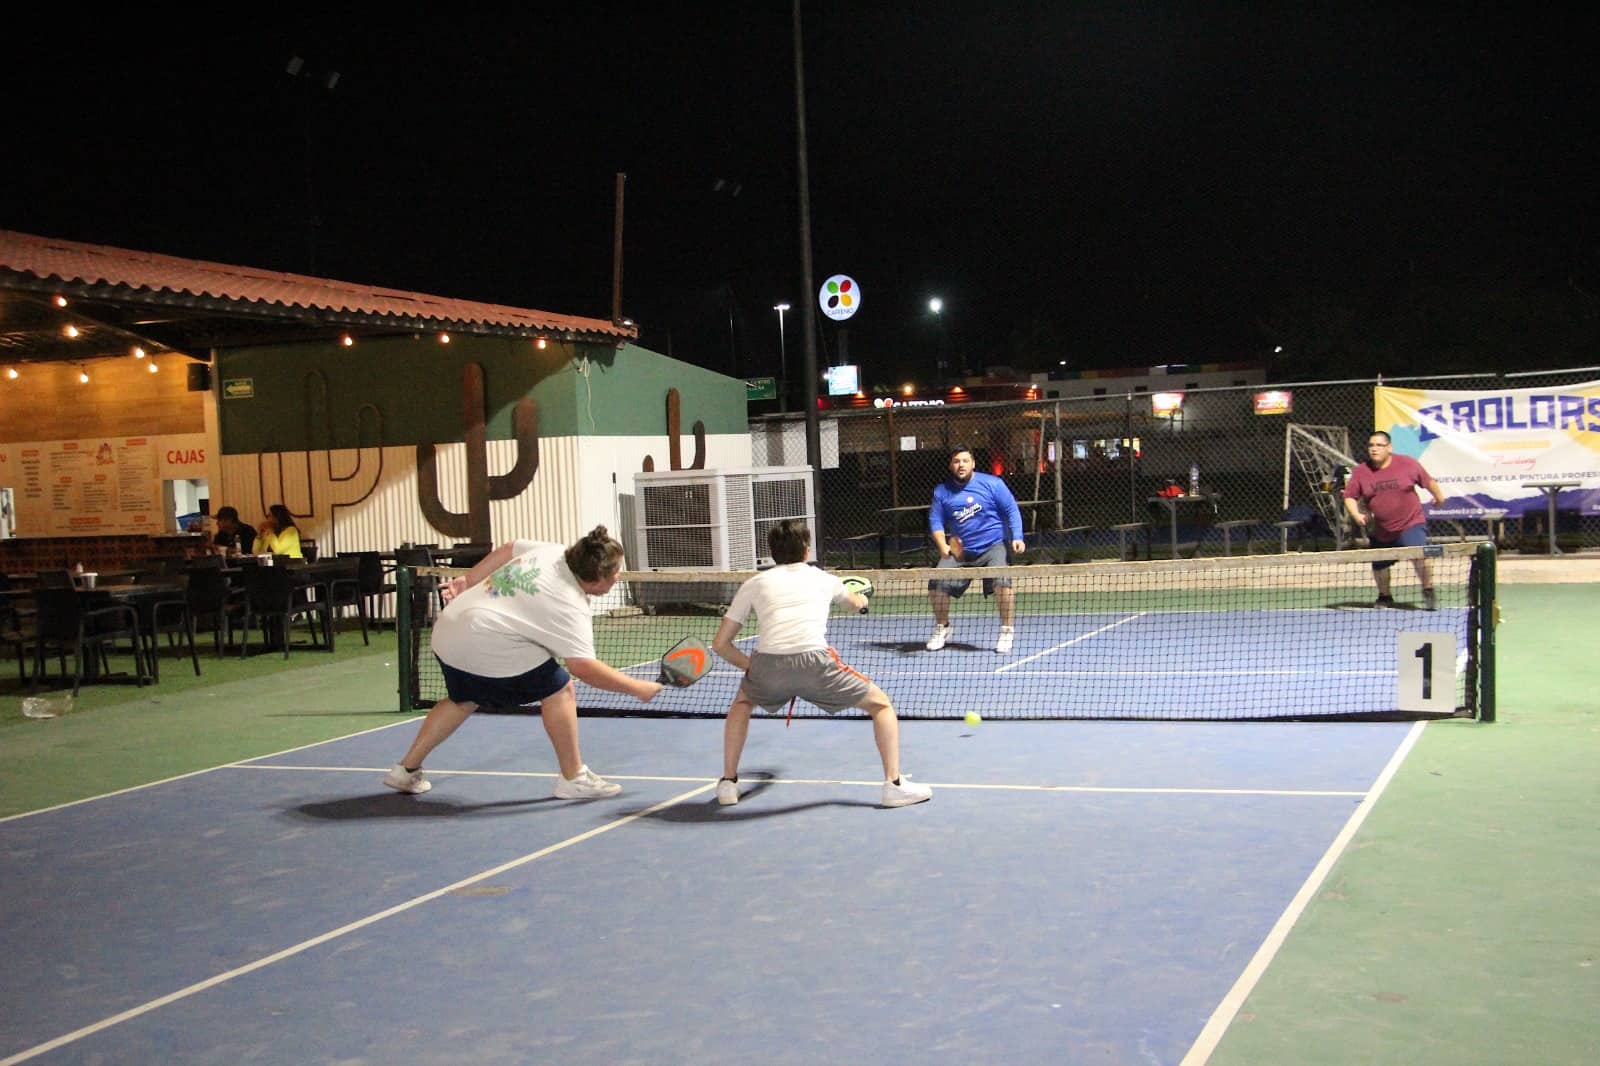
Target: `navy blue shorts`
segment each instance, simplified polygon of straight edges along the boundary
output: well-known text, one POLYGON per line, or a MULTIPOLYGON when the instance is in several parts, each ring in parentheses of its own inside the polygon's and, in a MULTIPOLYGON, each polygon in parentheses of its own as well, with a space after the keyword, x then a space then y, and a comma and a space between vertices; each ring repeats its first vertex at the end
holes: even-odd
POLYGON ((535 704, 565 688, 571 681, 570 675, 556 659, 552 658, 524 674, 505 677, 485 677, 454 668, 436 657, 444 678, 449 699, 458 704, 471 702, 486 707, 507 709, 535 704))
MULTIPOLYGON (((1386 541, 1369 534, 1369 547, 1374 548, 1388 548, 1400 546, 1424 546, 1428 544, 1427 528, 1425 523, 1413 526, 1401 531, 1394 540, 1386 541)), ((1395 564, 1391 561, 1372 562, 1372 570, 1377 571, 1389 569, 1395 564)))

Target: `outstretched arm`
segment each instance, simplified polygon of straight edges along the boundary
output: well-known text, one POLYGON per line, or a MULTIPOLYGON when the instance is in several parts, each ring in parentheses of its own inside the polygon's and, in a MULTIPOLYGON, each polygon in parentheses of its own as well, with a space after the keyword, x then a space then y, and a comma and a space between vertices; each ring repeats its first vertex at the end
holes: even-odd
POLYGON ((661 691, 662 685, 657 682, 634 678, 597 659, 570 658, 565 661, 566 670, 575 677, 594 687, 631 696, 643 702, 649 702, 661 691))

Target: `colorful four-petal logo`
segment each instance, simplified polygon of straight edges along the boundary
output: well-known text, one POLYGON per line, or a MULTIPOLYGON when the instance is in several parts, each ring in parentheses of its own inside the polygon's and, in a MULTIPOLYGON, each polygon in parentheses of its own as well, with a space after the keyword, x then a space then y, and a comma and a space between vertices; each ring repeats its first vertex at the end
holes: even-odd
POLYGON ((819 307, 828 318, 837 321, 848 319, 859 309, 861 300, 860 286, 851 277, 840 274, 828 278, 823 284, 819 292, 819 307))

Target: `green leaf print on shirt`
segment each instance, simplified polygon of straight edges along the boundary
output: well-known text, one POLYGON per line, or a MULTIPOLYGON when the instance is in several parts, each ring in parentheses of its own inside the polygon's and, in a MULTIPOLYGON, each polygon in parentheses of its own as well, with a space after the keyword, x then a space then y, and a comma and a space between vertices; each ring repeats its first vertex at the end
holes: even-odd
POLYGON ((525 565, 512 561, 493 573, 488 580, 490 594, 494 596, 510 596, 519 591, 534 595, 538 592, 537 581, 541 570, 535 565, 525 565))

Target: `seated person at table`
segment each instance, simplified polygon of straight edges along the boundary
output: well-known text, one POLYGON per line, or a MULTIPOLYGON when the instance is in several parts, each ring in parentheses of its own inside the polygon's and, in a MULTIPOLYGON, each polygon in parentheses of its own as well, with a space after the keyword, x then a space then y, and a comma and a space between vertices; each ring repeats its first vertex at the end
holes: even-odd
POLYGON ((240 552, 252 550, 257 537, 256 528, 240 521, 236 507, 224 506, 217 511, 215 516, 217 531, 213 538, 213 543, 217 550, 225 554, 236 549, 240 552))
POLYGON ((284 555, 297 559, 303 559, 299 531, 288 509, 283 504, 274 504, 269 509, 269 514, 261 520, 253 546, 254 554, 265 554, 284 555))

